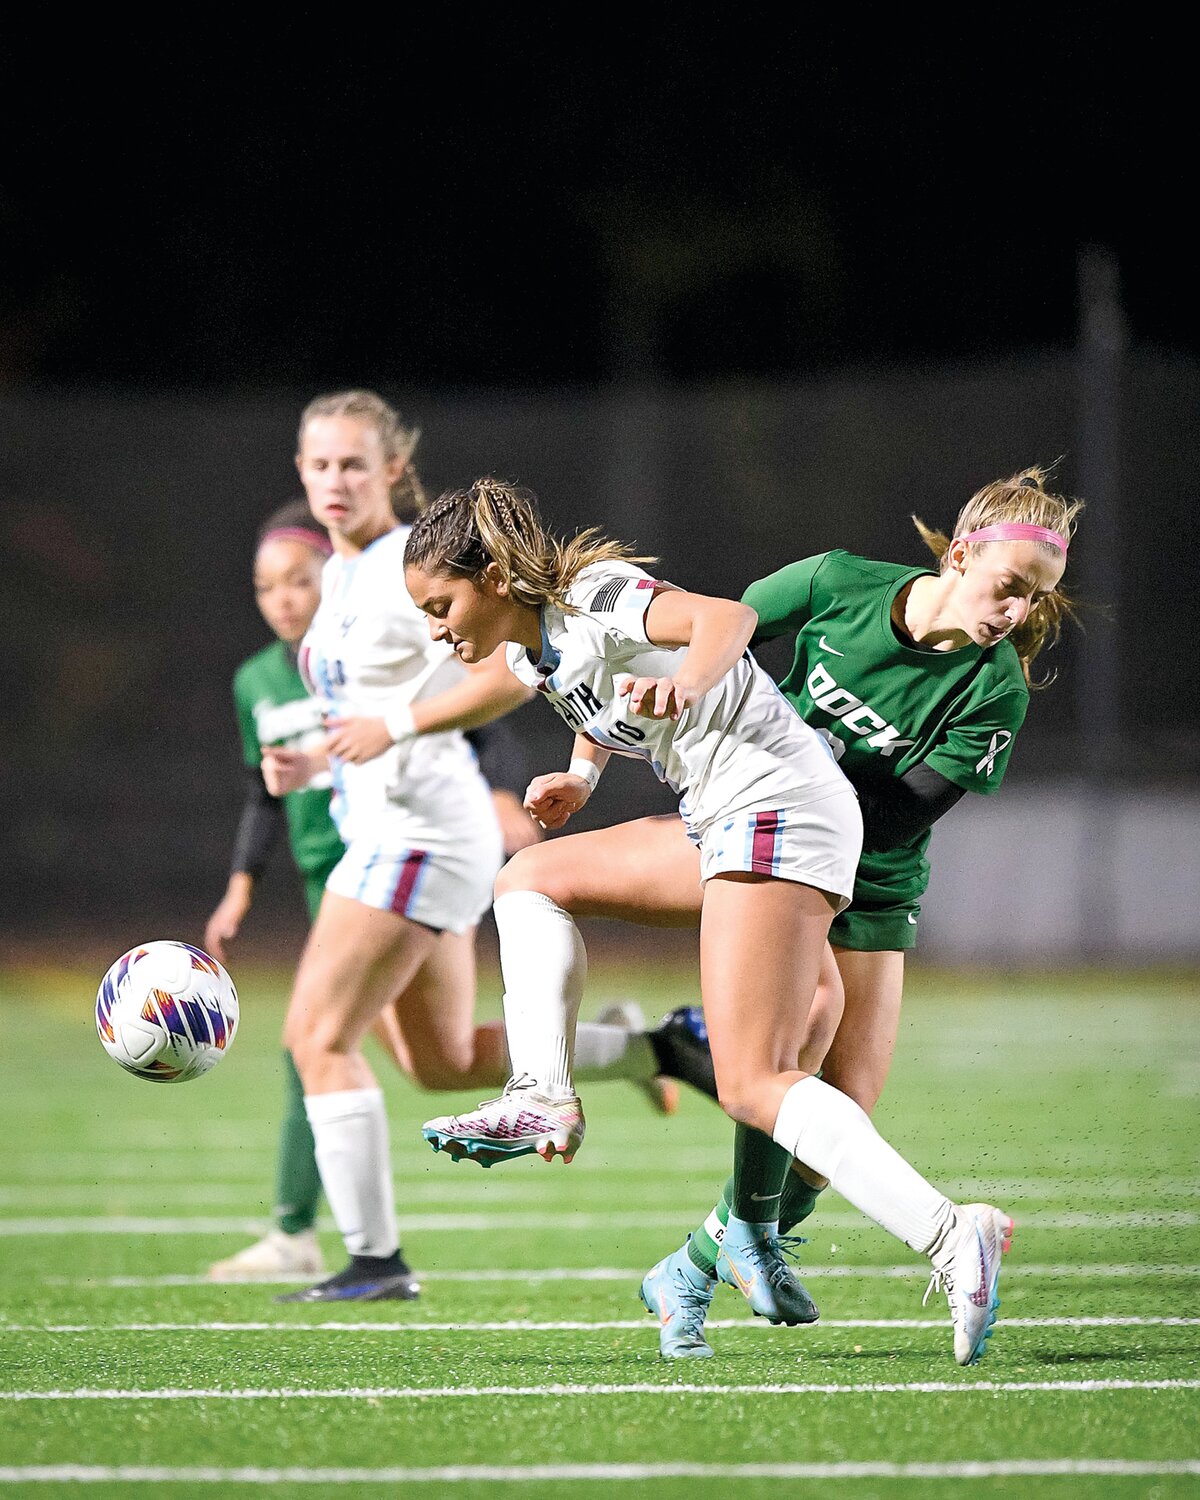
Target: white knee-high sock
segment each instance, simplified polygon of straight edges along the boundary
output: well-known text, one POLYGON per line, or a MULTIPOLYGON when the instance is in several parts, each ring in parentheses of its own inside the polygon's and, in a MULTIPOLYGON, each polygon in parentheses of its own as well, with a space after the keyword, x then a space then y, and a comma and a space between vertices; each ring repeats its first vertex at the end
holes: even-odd
POLYGON ((572 1067, 577 1019, 588 969, 584 944, 572 917, 546 896, 530 891, 507 892, 496 899, 492 909, 500 941, 500 959, 505 989, 504 1010, 507 1041, 513 1077, 533 1077, 538 1089, 552 1098, 574 1095, 572 1067))
POLYGON ((783 1098, 772 1134, 775 1141, 827 1179, 841 1195, 914 1250, 928 1255, 937 1247, 953 1220, 954 1204, 930 1184, 878 1134, 865 1112, 851 1098, 813 1076, 794 1084, 783 1098))
POLYGON ((643 1082, 653 1078, 659 1069, 653 1048, 645 1035, 613 1024, 579 1021, 577 1025, 574 1054, 574 1074, 583 1081, 623 1080, 643 1082))
POLYGON ((387 1257, 399 1248, 387 1120, 382 1092, 378 1087, 305 1096, 305 1108, 313 1132, 317 1165, 333 1216, 350 1255, 387 1257))

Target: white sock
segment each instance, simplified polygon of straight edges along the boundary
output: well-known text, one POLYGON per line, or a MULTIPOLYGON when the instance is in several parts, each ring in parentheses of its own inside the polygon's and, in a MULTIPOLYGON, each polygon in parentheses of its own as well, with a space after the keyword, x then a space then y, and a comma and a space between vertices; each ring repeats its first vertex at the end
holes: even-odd
POLYGON ((494 902, 493 913, 500 941, 500 959, 505 988, 504 1011, 507 1041, 513 1077, 533 1077, 538 1089, 552 1099, 574 1095, 572 1071, 577 1019, 588 971, 584 943, 571 916, 545 896, 535 892, 519 891, 503 894, 494 902))
POLYGON ((574 1073, 583 1080, 598 1081, 618 1079, 642 1082, 653 1078, 659 1069, 653 1048, 645 1035, 616 1025, 592 1022, 579 1022, 577 1026, 574 1053, 574 1073))
POLYGON ((388 1126, 382 1089, 370 1088, 305 1096, 305 1107, 314 1136, 318 1169, 334 1220, 351 1255, 387 1257, 396 1251, 399 1243, 390 1160, 388 1126))
POLYGON ((827 1179, 842 1196, 918 1253, 931 1254, 953 1221, 954 1204, 931 1185, 878 1134, 865 1112, 851 1098, 813 1076, 794 1084, 783 1098, 772 1134, 775 1141, 827 1179))

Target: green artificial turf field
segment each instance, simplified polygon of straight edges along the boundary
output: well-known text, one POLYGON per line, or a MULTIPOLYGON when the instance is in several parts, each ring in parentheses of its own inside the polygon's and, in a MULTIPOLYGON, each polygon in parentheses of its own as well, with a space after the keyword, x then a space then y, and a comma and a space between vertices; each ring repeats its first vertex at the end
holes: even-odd
MULTIPOLYGON (((714 1104, 690 1093, 676 1118, 664 1119, 628 1084, 585 1090, 589 1136, 573 1166, 528 1158, 487 1171, 432 1154, 418 1135, 422 1120, 475 1098, 423 1095, 385 1074, 404 1249, 426 1280, 420 1302, 281 1307, 269 1288, 204 1284, 204 1267, 262 1230, 269 1207, 277 1104, 277 1040, 288 974, 233 966, 242 1001, 242 1031, 218 1070, 187 1085, 154 1088, 121 1072, 96 1041, 90 1005, 107 957, 94 966, 1 973, 0 1201, 0 1493, 97 1495, 335 1495, 556 1496, 882 1496, 981 1496, 1186 1496, 1200 1491, 1200 996, 1187 979, 1128 976, 955 977, 914 969, 895 1068, 876 1122, 897 1148, 954 1197, 996 1201, 1018 1220, 1001 1283, 1001 1318, 984 1363, 964 1371, 953 1363, 944 1298, 921 1305, 926 1265, 830 1192, 808 1225, 805 1278, 823 1313, 815 1328, 780 1330, 753 1319, 736 1293, 720 1287, 709 1322, 715 1359, 665 1364, 636 1294, 641 1275, 705 1215, 727 1172, 730 1129, 714 1104)), ((688 968, 595 965, 585 1015, 615 996, 636 996, 652 1017, 693 997, 688 968)), ((327 1259, 340 1265, 340 1241, 324 1220, 327 1259)))

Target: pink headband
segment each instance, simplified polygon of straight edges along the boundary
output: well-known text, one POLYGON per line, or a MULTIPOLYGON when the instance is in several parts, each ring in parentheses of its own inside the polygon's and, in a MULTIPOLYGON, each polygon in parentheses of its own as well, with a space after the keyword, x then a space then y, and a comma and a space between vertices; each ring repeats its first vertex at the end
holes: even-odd
POLYGON ((1014 540, 1042 542, 1052 544, 1066 554, 1068 547, 1067 539, 1051 529, 1038 525, 1023 523, 1000 523, 980 528, 960 538, 965 542, 1007 541, 1014 540))
POLYGON ((258 543, 260 548, 267 543, 276 540, 296 540, 311 547, 327 557, 332 554, 332 547, 327 537, 318 531, 298 526, 283 526, 271 530, 264 534, 258 543))

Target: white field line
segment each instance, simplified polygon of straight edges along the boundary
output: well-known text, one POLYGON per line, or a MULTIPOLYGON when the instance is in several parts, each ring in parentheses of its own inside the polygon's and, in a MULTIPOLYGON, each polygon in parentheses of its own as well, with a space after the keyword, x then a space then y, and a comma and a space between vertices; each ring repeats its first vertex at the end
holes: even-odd
MULTIPOLYGON (((247 1164, 248 1173, 230 1172, 228 1159, 221 1162, 219 1176, 206 1164, 203 1173, 189 1173, 181 1163, 154 1167, 153 1182, 147 1182, 144 1159, 122 1161, 107 1154, 13 1154, 5 1159, 5 1184, 0 1189, 0 1202, 21 1202, 21 1195, 33 1193, 42 1200, 47 1186, 57 1193, 143 1190, 164 1198, 167 1189, 190 1195, 198 1180, 239 1194, 248 1184, 259 1185, 272 1176, 275 1150, 263 1148, 261 1163, 247 1164)), ((953 1178, 938 1182, 944 1192, 963 1204, 1009 1198, 1020 1204, 1062 1199, 1103 1203, 1200 1195, 1200 1178, 1158 1178, 1151 1172, 1143 1178, 1100 1178, 1087 1182, 1069 1172, 1058 1178, 953 1178)), ((495 1202, 535 1203, 538 1185, 521 1182, 498 1182, 483 1173, 456 1181, 430 1182, 428 1172, 395 1172, 396 1191, 411 1202, 459 1201, 476 1193, 495 1202)), ((573 1168, 577 1184, 610 1190, 608 1179, 646 1178, 667 1183, 685 1174, 669 1161, 651 1167, 627 1166, 595 1167, 585 1163, 573 1168)), ((716 1190, 729 1175, 732 1158, 728 1155, 712 1168, 712 1190, 716 1190)), ((839 1202, 837 1194, 831 1193, 828 1200, 839 1202)))
POLYGON ((969 1480, 997 1477, 1050 1477, 1061 1476, 1150 1477, 1200 1474, 1200 1459, 1144 1460, 1070 1458, 1066 1459, 971 1461, 954 1463, 886 1462, 704 1464, 690 1462, 513 1466, 447 1466, 435 1468, 238 1468, 141 1466, 55 1465, 0 1467, 0 1483, 163 1483, 365 1485, 377 1486, 410 1483, 495 1483, 643 1481, 668 1478, 735 1479, 759 1478, 820 1480, 881 1479, 969 1480))
MULTIPOLYGON (((491 1282, 545 1283, 550 1282, 640 1282, 647 1268, 594 1267, 582 1268, 500 1269, 492 1267, 477 1269, 441 1269, 420 1275, 424 1285, 446 1282, 486 1283, 491 1282)), ((1200 1279, 1200 1264, 1169 1265, 1084 1263, 1056 1264, 1018 1262, 1011 1268, 1023 1277, 1115 1279, 1150 1277, 1200 1279)), ((217 1283, 204 1275, 170 1274, 155 1276, 117 1276, 92 1278, 42 1277, 43 1285, 103 1288, 154 1288, 178 1286, 204 1286, 225 1291, 233 1287, 284 1285, 311 1281, 311 1276, 279 1276, 263 1282, 217 1283)), ((928 1274, 918 1263, 903 1265, 804 1265, 804 1280, 817 1277, 839 1279, 917 1279, 928 1274)))
MULTIPOLYGON (((700 1217, 697 1211, 682 1209, 674 1213, 612 1213, 565 1211, 558 1213, 401 1214, 401 1227, 404 1232, 485 1233, 507 1230, 552 1230, 558 1232, 592 1232, 598 1230, 678 1230, 695 1224, 700 1217)), ((49 1218, 0 1218, 0 1237, 30 1237, 81 1234, 163 1235, 261 1233, 263 1219, 217 1216, 161 1217, 87 1214, 49 1218)), ((1081 1212, 1016 1214, 1018 1229, 1048 1229, 1189 1228, 1200 1224, 1200 1212, 1187 1209, 1127 1212, 1081 1212)), ((868 1227, 870 1222, 861 1215, 833 1213, 821 1216, 821 1229, 844 1230, 868 1227)), ((325 1220, 318 1227, 332 1227, 325 1220)))
MULTIPOLYGON (((195 1180, 126 1182, 121 1180, 0 1186, 0 1209, 26 1209, 31 1205, 88 1214, 115 1201, 125 1207, 159 1209, 198 1204, 240 1212, 264 1212, 265 1172, 252 1180, 234 1181, 195 1180)), ((1169 1198, 1194 1201, 1200 1194, 1200 1182, 1192 1189, 1143 1188, 1123 1195, 1097 1187, 1090 1192, 1065 1186, 1039 1195, 1024 1189, 1009 1192, 976 1183, 945 1188, 956 1201, 1000 1201, 1035 1227, 1055 1227, 1082 1212, 1090 1224, 1092 1211, 1076 1209, 1081 1202, 1094 1201, 1107 1224, 1138 1210, 1113 1211, 1110 1205, 1118 1201, 1151 1204, 1169 1198), (1027 1210, 1024 1205, 1070 1203, 1072 1208, 1027 1210), (1056 1223, 1038 1223, 1049 1213, 1056 1223)), ((546 1195, 538 1185, 460 1179, 459 1184, 429 1183, 397 1184, 397 1196, 402 1216, 415 1206, 443 1206, 448 1210, 505 1206, 544 1210, 546 1195)), ((628 1185, 619 1195, 627 1208, 644 1196, 647 1216, 699 1222, 707 1209, 699 1197, 680 1203, 666 1203, 658 1181, 631 1191, 628 1185)), ((841 1230, 862 1222, 833 1193, 821 1208, 819 1223, 841 1230)), ((596 1184, 583 1203, 578 1195, 565 1212, 600 1212, 608 1198, 618 1192, 614 1184, 596 1184)), ((1193 1209, 1141 1209, 1146 1219, 1158 1223, 1171 1214, 1185 1214, 1193 1209)))
POLYGON ((307 1388, 301 1387, 226 1389, 211 1388, 113 1389, 84 1388, 31 1391, 0 1391, 0 1402, 80 1401, 84 1400, 127 1401, 334 1399, 374 1400, 487 1399, 506 1397, 565 1398, 635 1394, 675 1396, 745 1396, 947 1394, 1091 1393, 1121 1391, 1200 1390, 1200 1379, 1110 1380, 998 1382, 990 1381, 826 1384, 822 1383, 715 1385, 633 1382, 625 1384, 549 1384, 536 1386, 307 1388))
MULTIPOLYGON (((74 1334, 213 1332, 218 1333, 278 1332, 291 1334, 376 1332, 380 1333, 539 1332, 614 1330, 644 1330, 650 1326, 645 1316, 637 1319, 535 1321, 527 1320, 431 1322, 372 1322, 326 1321, 311 1323, 276 1321, 254 1321, 144 1322, 84 1324, 21 1324, 0 1322, 0 1335, 17 1333, 74 1334)), ((1113 1316, 1005 1317, 997 1321, 997 1328, 1043 1328, 1200 1327, 1200 1316, 1113 1316)), ((926 1318, 820 1319, 820 1329, 929 1329, 945 1332, 948 1320, 926 1318)), ((745 1317, 704 1320, 706 1329, 750 1328, 773 1332, 772 1326, 761 1318, 745 1317)))

